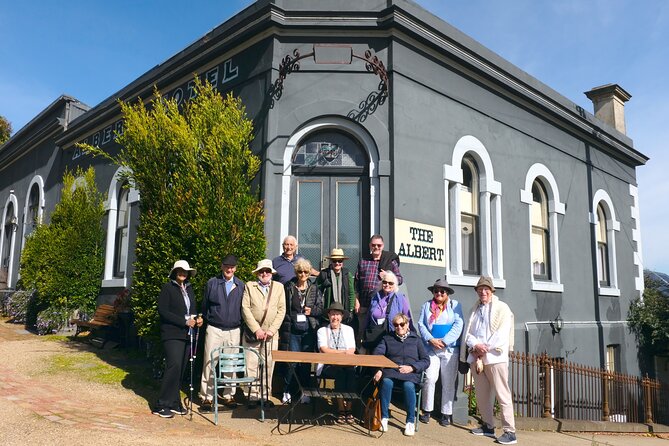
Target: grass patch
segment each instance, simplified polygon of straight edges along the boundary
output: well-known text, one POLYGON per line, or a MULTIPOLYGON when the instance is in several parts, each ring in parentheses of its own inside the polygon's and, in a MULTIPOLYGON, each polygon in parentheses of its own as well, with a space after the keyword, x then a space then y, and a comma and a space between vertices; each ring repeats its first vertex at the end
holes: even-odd
POLYGON ((71 352, 64 354, 58 354, 49 359, 48 373, 72 373, 85 380, 104 384, 121 385, 128 375, 128 372, 120 368, 108 364, 104 362, 94 354, 89 352, 71 352))

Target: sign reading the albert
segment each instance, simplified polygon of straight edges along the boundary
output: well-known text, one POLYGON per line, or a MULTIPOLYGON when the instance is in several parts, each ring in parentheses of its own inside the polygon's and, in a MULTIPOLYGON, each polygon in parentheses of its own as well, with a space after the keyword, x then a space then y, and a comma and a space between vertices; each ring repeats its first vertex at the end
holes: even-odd
POLYGON ((399 256, 402 263, 409 263, 441 267, 445 267, 445 228, 441 227, 423 224, 400 219, 395 219, 395 251, 399 256))

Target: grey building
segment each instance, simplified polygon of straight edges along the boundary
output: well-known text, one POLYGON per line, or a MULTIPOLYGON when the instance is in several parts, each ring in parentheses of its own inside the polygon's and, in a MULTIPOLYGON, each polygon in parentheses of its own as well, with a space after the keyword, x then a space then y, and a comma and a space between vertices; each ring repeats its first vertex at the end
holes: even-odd
POLYGON ((256 127, 252 150, 264 160, 258 184, 266 204, 267 256, 278 255, 283 236, 296 234, 302 254, 317 264, 334 247, 340 247, 357 259, 372 233, 384 234, 387 246, 399 253, 406 291, 415 312, 430 295, 425 288, 444 274, 467 311, 476 298, 472 286, 481 274, 492 276, 499 295, 516 313, 516 351, 540 353, 633 374, 639 372, 635 341, 624 326, 629 304, 643 289, 636 168, 647 161, 624 132, 624 104, 631 96, 618 85, 607 85, 588 91, 596 113, 591 114, 415 4, 406 0, 358 1, 259 0, 92 109, 63 96, 0 148, 1 288, 15 285, 22 242, 37 218, 47 219, 58 197, 63 170, 94 164, 101 190, 108 192, 106 267, 101 283, 103 296, 130 286, 139 194, 121 189, 116 167, 80 153, 73 144, 84 141, 111 151, 117 150, 114 135, 123 125, 116 99, 150 98, 154 85, 168 96, 184 102, 192 93, 194 71, 221 91, 241 96, 256 127))

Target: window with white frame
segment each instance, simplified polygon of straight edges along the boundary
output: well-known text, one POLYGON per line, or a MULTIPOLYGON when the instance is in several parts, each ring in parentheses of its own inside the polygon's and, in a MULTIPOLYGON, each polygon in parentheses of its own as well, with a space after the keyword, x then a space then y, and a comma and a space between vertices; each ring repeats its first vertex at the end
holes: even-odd
POLYGON ((445 224, 447 235, 446 275, 449 282, 458 285, 475 285, 480 275, 492 276, 495 287, 505 288, 503 268, 501 213, 501 184, 494 180, 492 162, 486 149, 477 138, 468 135, 461 138, 454 147, 451 165, 444 164, 444 192, 446 205, 445 224))
POLYGON ((616 215, 612 201, 606 192, 601 189, 595 192, 590 217, 590 221, 594 226, 595 237, 594 241, 596 250, 596 264, 597 278, 599 285, 599 295, 620 296, 620 291, 618 287, 615 232, 620 231, 620 222, 616 219, 616 215))
POLYGON ((102 283, 102 287, 127 287, 127 274, 129 251, 130 227, 132 204, 139 201, 139 194, 125 179, 123 168, 119 168, 112 180, 108 192, 108 199, 106 203, 107 217, 107 228, 104 275, 102 283))
POLYGON ((114 277, 119 278, 124 278, 126 274, 128 251, 128 228, 129 206, 128 200, 129 196, 129 190, 126 182, 122 187, 119 195, 117 207, 116 224, 114 259, 114 277))
POLYGON ((469 155, 462 160, 463 181, 460 188, 460 205, 462 261, 463 274, 476 275, 480 274, 480 240, 479 217, 479 207, 478 203, 479 199, 479 178, 475 162, 469 155))
POLYGON ((33 229, 39 224, 40 193, 38 184, 33 184, 30 191, 28 203, 27 224, 31 231, 33 229))
POLYGON ((528 229, 530 250, 529 265, 532 291, 540 291, 563 292, 560 275, 559 234, 558 215, 565 215, 565 204, 560 202, 559 191, 554 177, 549 169, 541 163, 535 163, 528 170, 525 180, 525 187, 520 192, 520 201, 528 205, 528 229))

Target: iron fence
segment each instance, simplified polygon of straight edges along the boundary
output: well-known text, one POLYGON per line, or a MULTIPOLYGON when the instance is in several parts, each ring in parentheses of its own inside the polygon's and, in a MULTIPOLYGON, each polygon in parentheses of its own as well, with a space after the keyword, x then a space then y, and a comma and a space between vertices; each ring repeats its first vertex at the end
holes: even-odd
MULTIPOLYGON (((518 352, 510 352, 509 383, 513 398, 515 415, 522 417, 551 417, 565 419, 641 423, 652 423, 669 424, 669 384, 652 379, 611 372, 598 368, 585 366, 557 358, 550 358, 547 354, 535 355, 518 352)), ((472 385, 466 379, 465 386, 472 385)))

